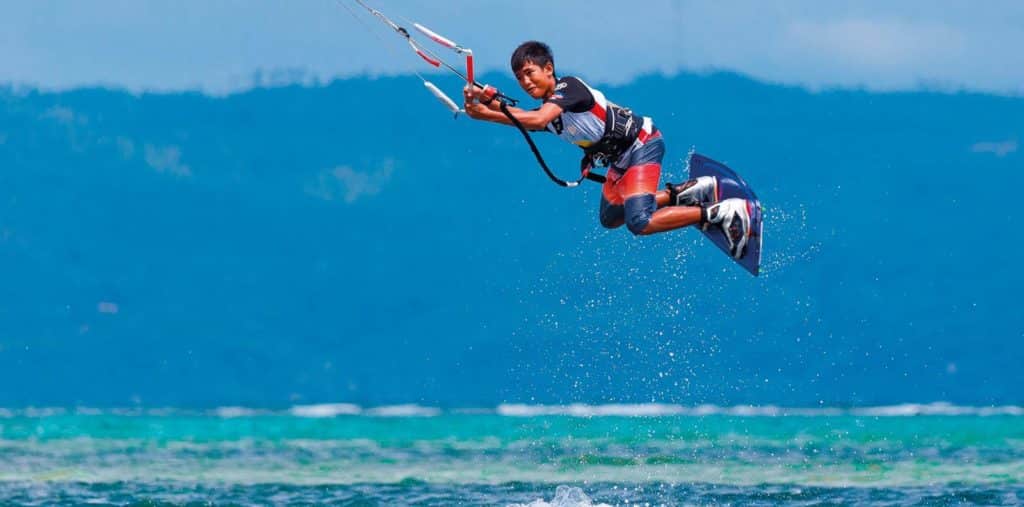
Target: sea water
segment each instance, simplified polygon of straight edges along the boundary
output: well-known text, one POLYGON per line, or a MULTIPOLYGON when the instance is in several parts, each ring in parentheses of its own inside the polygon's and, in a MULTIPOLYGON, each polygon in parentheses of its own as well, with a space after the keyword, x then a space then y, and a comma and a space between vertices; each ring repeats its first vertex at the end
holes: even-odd
POLYGON ((831 503, 891 505, 1024 504, 1024 407, 964 407, 940 404, 862 408, 688 407, 673 405, 503 405, 491 408, 441 409, 414 405, 368 408, 346 404, 299 406, 277 411, 227 406, 210 410, 162 409, 0 409, 0 504, 50 505, 58 503, 129 504, 527 505, 531 506, 761 504, 808 504, 831 503))

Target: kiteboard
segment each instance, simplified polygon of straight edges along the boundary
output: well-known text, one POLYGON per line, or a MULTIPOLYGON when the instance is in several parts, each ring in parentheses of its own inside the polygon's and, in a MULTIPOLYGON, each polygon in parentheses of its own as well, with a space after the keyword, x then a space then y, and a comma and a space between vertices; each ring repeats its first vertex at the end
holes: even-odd
POLYGON ((751 187, 733 170, 721 163, 697 153, 691 153, 689 161, 689 178, 695 178, 701 176, 715 176, 718 180, 718 199, 740 198, 746 199, 751 203, 750 224, 751 234, 744 255, 739 259, 733 258, 729 251, 729 245, 724 233, 720 228, 712 227, 702 231, 704 235, 738 264, 755 276, 759 275, 762 245, 762 208, 759 200, 751 187))

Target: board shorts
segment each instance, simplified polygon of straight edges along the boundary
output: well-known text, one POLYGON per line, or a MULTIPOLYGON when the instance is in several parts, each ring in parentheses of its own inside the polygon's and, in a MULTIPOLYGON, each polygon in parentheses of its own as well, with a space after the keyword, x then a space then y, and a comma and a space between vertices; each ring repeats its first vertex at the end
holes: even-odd
POLYGON ((633 234, 640 234, 647 226, 657 208, 655 196, 659 186, 661 166, 665 151, 665 144, 660 132, 652 126, 651 133, 641 145, 635 146, 625 155, 609 168, 603 187, 599 213, 600 223, 607 228, 616 228, 624 223, 633 234))

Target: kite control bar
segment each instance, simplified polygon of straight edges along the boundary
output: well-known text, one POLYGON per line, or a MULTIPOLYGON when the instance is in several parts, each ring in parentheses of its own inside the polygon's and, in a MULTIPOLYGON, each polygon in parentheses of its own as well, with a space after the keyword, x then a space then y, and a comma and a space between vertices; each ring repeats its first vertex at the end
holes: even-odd
POLYGON ((442 36, 422 25, 418 23, 413 23, 413 26, 419 31, 437 43, 454 51, 458 54, 466 56, 466 72, 465 79, 470 84, 474 84, 474 74, 473 53, 471 49, 462 47, 451 40, 442 36))
MULTIPOLYGON (((465 80, 468 86, 482 88, 486 103, 498 100, 501 111, 514 126, 520 131, 541 167, 552 181, 563 187, 575 187, 585 179, 601 183, 605 181, 604 176, 590 172, 589 164, 581 167, 582 176, 577 181, 568 181, 560 179, 550 170, 527 130, 508 108, 516 105, 518 101, 501 93, 494 87, 475 82, 474 70, 473 51, 456 43, 419 23, 412 23, 414 28, 422 34, 436 43, 453 51, 466 59, 466 70, 464 74, 415 40, 408 30, 394 22, 379 11, 370 7, 362 0, 355 0, 358 4, 383 22, 406 40, 412 50, 427 63, 437 68, 443 67, 465 80)), ((417 72, 425 87, 457 117, 459 112, 464 112, 457 103, 435 85, 417 72)), ((339 0, 345 8, 351 12, 344 0, 339 0)))
MULTIPOLYGON (((568 181, 560 179, 550 170, 528 131, 509 109, 510 106, 515 106, 517 101, 503 94, 496 88, 489 85, 481 85, 474 80, 473 51, 464 47, 418 23, 413 23, 414 27, 423 34, 435 42, 460 54, 466 56, 466 73, 464 77, 468 86, 475 86, 482 89, 485 102, 489 103, 495 100, 499 101, 500 110, 521 133, 529 146, 540 166, 551 180, 562 187, 575 187, 584 179, 604 183, 605 177, 590 172, 588 167, 582 168, 582 176, 577 181, 568 181)), ((428 82, 428 86, 442 102, 454 102, 428 82)))
MULTIPOLYGON (((482 85, 475 81, 474 70, 473 51, 456 43, 450 39, 441 35, 419 23, 413 23, 413 26, 420 32, 435 42, 457 53, 466 57, 466 72, 464 75, 453 69, 445 64, 448 68, 452 70, 466 81, 468 86, 474 86, 482 89, 488 103, 496 98, 504 104, 515 105, 517 101, 499 92, 496 88, 489 85, 482 85)), ((443 65, 444 62, 437 58, 443 65)))

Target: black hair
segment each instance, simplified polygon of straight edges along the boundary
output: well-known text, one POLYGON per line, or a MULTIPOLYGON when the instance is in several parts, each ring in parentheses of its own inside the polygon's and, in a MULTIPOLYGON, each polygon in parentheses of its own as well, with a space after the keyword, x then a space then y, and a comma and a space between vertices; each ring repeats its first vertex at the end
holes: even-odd
POLYGON ((526 63, 533 63, 541 67, 543 67, 549 63, 554 64, 553 55, 549 46, 543 42, 535 41, 528 41, 519 45, 511 56, 511 66, 514 73, 519 71, 526 63))

